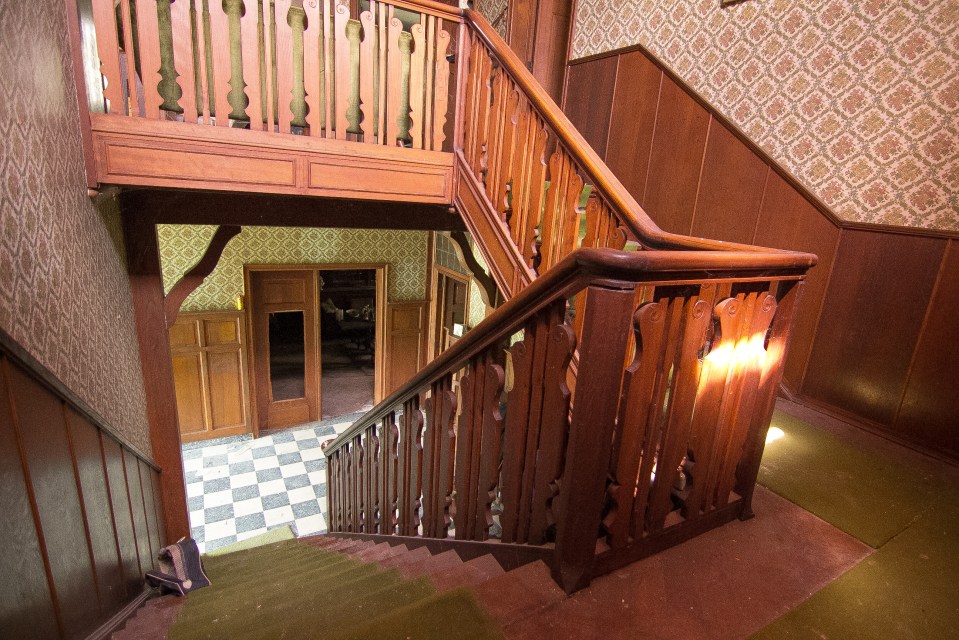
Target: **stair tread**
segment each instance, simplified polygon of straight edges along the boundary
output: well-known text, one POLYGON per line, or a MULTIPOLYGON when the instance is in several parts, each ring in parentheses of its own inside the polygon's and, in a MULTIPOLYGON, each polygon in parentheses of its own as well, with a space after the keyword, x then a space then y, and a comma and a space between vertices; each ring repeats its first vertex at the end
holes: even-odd
POLYGON ((489 614, 498 622, 504 625, 518 618, 523 614, 529 614, 565 598, 566 594, 562 591, 551 577, 549 568, 541 560, 520 567, 491 579, 471 589, 489 614))
POLYGON ((448 550, 435 555, 431 555, 420 563, 407 563, 399 567, 405 577, 413 577, 423 575, 435 575, 447 572, 463 564, 462 560, 454 550, 448 550))
POLYGON ((391 557, 381 562, 380 565, 384 567, 397 567, 404 564, 414 562, 421 562, 427 559, 431 555, 429 551, 426 547, 418 547, 404 553, 391 557))

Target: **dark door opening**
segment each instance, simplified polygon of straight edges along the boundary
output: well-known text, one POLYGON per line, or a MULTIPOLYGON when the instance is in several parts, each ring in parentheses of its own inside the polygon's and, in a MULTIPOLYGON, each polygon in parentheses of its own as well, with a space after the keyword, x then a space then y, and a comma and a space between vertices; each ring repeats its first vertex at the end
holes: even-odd
POLYGON ((372 269, 354 269, 320 270, 320 318, 322 375, 321 379, 322 417, 338 416, 368 410, 374 405, 376 330, 376 271, 372 269))

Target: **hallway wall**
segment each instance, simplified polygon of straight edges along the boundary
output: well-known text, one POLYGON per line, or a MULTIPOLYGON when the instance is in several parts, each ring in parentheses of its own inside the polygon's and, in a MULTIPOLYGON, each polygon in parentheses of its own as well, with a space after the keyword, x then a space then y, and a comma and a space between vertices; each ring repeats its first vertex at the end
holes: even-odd
POLYGON ((844 220, 959 231, 959 45, 959 7, 954 0, 898 0, 891 2, 844 0, 814 0, 799 3, 786 0, 749 0, 725 6, 718 0, 629 0, 613 3, 602 0, 577 0, 570 57, 575 60, 636 45, 644 46, 844 220))
POLYGON ((151 450, 138 350, 117 209, 110 201, 97 208, 87 195, 76 94, 64 3, 58 0, 31 2, 3 2, 0 6, 0 106, 0 136, 4 141, 0 160, 0 328, 56 376, 112 428, 145 453, 151 450))
POLYGON ((843 222, 813 198, 741 132, 644 49, 630 48, 596 58, 576 61, 569 66, 565 110, 573 122, 646 211, 663 229, 682 234, 812 252, 819 256, 819 264, 810 272, 798 311, 785 370, 786 386, 804 400, 915 444, 959 460, 959 398, 951 387, 959 375, 959 343, 954 337, 959 302, 959 233, 843 222))
MULTIPOLYGON (((235 298, 243 295, 243 264, 387 263, 387 297, 390 302, 422 300, 426 297, 427 232, 420 231, 272 227, 244 227, 241 233, 227 245, 214 271, 186 300, 181 308, 184 312, 230 310, 235 308, 235 298)), ((206 225, 157 225, 165 291, 169 291, 173 285, 203 254, 217 227, 206 225)))

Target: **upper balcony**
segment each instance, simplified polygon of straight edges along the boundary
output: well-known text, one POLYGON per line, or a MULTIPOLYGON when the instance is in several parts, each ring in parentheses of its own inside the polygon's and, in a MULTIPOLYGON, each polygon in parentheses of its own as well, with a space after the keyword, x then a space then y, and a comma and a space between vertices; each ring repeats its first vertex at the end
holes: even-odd
POLYGON ((91 126, 94 183, 325 196, 341 198, 452 204, 453 160, 452 148, 456 83, 453 46, 464 17, 460 9, 428 0, 364 0, 344 5, 337 0, 129 0, 80 0, 81 34, 91 126))

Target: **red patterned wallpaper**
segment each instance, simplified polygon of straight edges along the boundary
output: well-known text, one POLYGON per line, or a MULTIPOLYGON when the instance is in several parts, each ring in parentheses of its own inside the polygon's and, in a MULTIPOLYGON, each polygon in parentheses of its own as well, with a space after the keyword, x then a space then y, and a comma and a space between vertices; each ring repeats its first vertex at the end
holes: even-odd
POLYGON ((835 211, 842 219, 959 231, 959 3, 954 0, 751 0, 723 8, 719 0, 578 0, 573 37, 573 59, 641 43, 835 211))
POLYGON ((0 135, 3 144, 0 156, 0 326, 131 442, 149 455, 151 449, 131 301, 122 248, 116 245, 119 212, 109 204, 98 212, 87 196, 80 140, 76 93, 70 57, 64 3, 60 0, 25 2, 0 0, 0 135))

